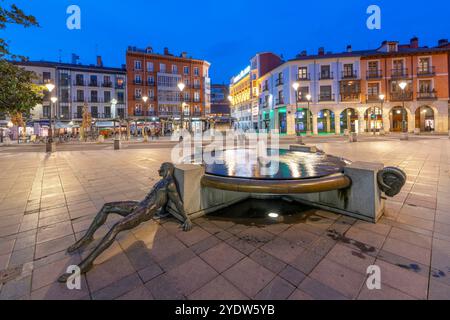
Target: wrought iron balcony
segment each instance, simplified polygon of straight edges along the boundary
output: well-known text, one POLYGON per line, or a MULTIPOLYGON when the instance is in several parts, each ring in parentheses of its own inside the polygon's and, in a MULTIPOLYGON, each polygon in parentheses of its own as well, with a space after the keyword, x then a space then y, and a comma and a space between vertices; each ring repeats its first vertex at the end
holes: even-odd
POLYGON ((73 82, 73 85, 76 86, 86 86, 87 84, 87 82, 83 80, 77 80, 73 82))
POLYGON ((399 68, 395 69, 392 69, 391 72, 391 76, 393 79, 397 79, 408 78, 409 74, 408 69, 406 68, 399 68))
POLYGON ((382 100, 380 98, 378 94, 376 95, 366 95, 366 102, 373 103, 381 103, 382 100))
POLYGON ((102 85, 104 87, 111 88, 112 86, 112 82, 103 82, 102 85))
POLYGON ((92 81, 90 81, 88 85, 90 86, 88 87, 98 87, 98 82, 92 81))
POLYGON ((325 93, 327 94, 319 94, 319 102, 334 101, 335 101, 335 94, 331 94, 325 93))
POLYGON ((276 81, 276 86, 280 86, 284 84, 284 82, 282 78, 277 78, 276 81))
POLYGON ((417 70, 417 76, 420 77, 431 77, 436 75, 435 68, 434 66, 430 66, 424 67, 419 66, 417 70))
POLYGON ((319 76, 319 80, 333 80, 334 78, 334 73, 332 72, 320 72, 318 76, 319 76))
POLYGON ((408 91, 402 92, 403 91, 400 91, 396 92, 391 92, 390 95, 390 100, 393 101, 397 101, 395 102, 406 100, 404 101, 409 101, 413 100, 413 93, 412 91, 408 91))
POLYGON ((426 91, 418 92, 417 95, 417 100, 437 100, 437 92, 434 90, 430 91, 426 91))
POLYGON ((376 79, 381 79, 383 76, 382 70, 368 70, 366 74, 366 78, 367 80, 376 79))
POLYGON ((351 71, 342 71, 342 79, 357 79, 358 77, 357 71, 353 71, 355 70, 351 71))
POLYGON ((359 101, 360 99, 360 93, 341 93, 340 96, 341 96, 341 100, 342 102, 355 101, 359 101))
POLYGON ((305 73, 307 74, 298 74, 297 77, 297 81, 309 81, 311 80, 310 73, 305 73))

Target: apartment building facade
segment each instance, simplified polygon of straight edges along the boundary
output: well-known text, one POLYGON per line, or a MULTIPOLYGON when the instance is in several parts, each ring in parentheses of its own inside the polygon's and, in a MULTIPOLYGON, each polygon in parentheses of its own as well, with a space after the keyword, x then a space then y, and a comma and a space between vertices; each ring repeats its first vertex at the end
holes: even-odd
POLYGON ((230 84, 231 115, 233 122, 233 127, 236 129, 246 130, 253 129, 258 129, 259 109, 258 99, 260 92, 260 88, 258 84, 258 79, 264 74, 275 68, 283 63, 282 57, 269 52, 262 53, 259 53, 250 59, 250 65, 248 66, 237 75, 232 78, 230 84))
POLYGON ((151 123, 156 124, 163 122, 170 126, 180 126, 183 118, 185 128, 190 120, 194 130, 205 129, 207 125, 207 119, 211 106, 210 100, 211 86, 209 75, 210 63, 204 60, 194 59, 190 57, 184 52, 179 56, 172 55, 166 47, 163 54, 154 53, 152 48, 140 49, 133 47, 128 47, 126 54, 128 89, 128 112, 131 119, 143 126, 147 126, 151 123), (179 87, 180 83, 184 83, 184 87, 179 87))
POLYGON ((38 78, 37 83, 43 85, 50 83, 54 84, 55 88, 51 94, 44 89, 44 103, 33 108, 31 121, 46 126, 50 117, 51 104, 49 99, 54 96, 59 98, 53 107, 53 117, 64 128, 69 122, 71 126, 81 123, 83 109, 85 105, 91 114, 94 123, 101 122, 109 122, 116 118, 127 119, 126 72, 123 68, 113 68, 103 67, 101 57, 97 57, 97 65, 84 65, 73 63, 67 63, 36 61, 17 62, 16 64, 28 70, 35 72, 38 78))
POLYGON ((215 128, 230 129, 231 122, 229 94, 229 89, 227 85, 223 84, 211 84, 211 111, 209 115, 210 119, 215 122, 215 128))
POLYGON ((312 134, 341 134, 347 130, 353 132, 401 131, 405 127, 410 132, 422 132, 431 131, 443 133, 448 131, 449 80, 448 49, 444 47, 445 41, 441 41, 436 48, 419 47, 418 39, 414 37, 409 45, 401 45, 396 42, 384 42, 379 49, 354 52, 349 45, 344 53, 327 53, 321 47, 317 55, 308 55, 304 52, 296 57, 262 76, 258 81, 260 87, 259 106, 259 129, 278 129, 280 134, 295 135, 303 134, 310 130, 312 134), (403 94, 399 84, 404 81, 408 84, 403 94), (402 122, 406 113, 406 123, 402 122), (295 91, 294 84, 299 88, 295 91))

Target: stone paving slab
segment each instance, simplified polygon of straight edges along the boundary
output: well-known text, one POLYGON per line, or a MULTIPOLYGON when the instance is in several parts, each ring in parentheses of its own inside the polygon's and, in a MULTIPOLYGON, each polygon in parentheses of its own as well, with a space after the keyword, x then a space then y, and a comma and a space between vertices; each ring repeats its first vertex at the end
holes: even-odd
MULTIPOLYGON (((408 182, 402 193, 386 202, 386 215, 375 225, 321 210, 312 210, 313 218, 297 224, 282 224, 259 227, 244 226, 228 221, 200 218, 194 221, 194 231, 182 233, 177 222, 170 220, 152 221, 119 236, 112 247, 97 260, 94 269, 81 279, 81 290, 68 290, 66 286, 55 282, 57 276, 65 272, 67 266, 78 263, 95 244, 72 256, 64 252, 88 227, 93 217, 105 202, 142 198, 157 179, 157 170, 161 162, 169 160, 168 149, 130 149, 118 151, 103 149, 64 151, 49 156, 35 150, 22 152, 20 148, 4 148, 0 154, 0 269, 0 274, 10 274, 12 278, 0 285, 0 299, 290 299, 295 300, 320 299, 450 299, 450 140, 440 137, 402 141, 392 138, 350 144, 342 140, 318 140, 318 147, 329 153, 356 161, 377 161, 400 167, 408 173, 408 182), (367 267, 373 264, 381 267, 382 290, 369 290, 366 285, 367 267)), ((96 233, 97 242, 119 217, 111 217, 106 225, 96 233)))

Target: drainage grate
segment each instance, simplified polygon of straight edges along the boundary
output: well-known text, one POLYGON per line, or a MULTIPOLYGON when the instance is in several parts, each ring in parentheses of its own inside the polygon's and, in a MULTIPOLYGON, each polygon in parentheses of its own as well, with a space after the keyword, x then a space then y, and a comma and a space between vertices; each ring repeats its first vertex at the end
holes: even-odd
POLYGON ((1 284, 5 284, 20 277, 20 274, 21 276, 23 266, 20 266, 16 267, 0 271, 0 282, 1 284))

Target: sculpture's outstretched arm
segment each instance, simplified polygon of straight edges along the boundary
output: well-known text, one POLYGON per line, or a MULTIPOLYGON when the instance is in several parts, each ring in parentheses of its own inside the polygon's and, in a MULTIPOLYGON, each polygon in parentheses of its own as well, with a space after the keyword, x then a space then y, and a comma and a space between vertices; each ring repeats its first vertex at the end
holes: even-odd
POLYGON ((182 217, 184 219, 183 230, 186 231, 190 231, 192 228, 192 224, 184 209, 184 206, 182 201, 178 193, 175 183, 171 182, 168 186, 168 194, 169 198, 174 204, 175 205, 178 212, 182 217))

